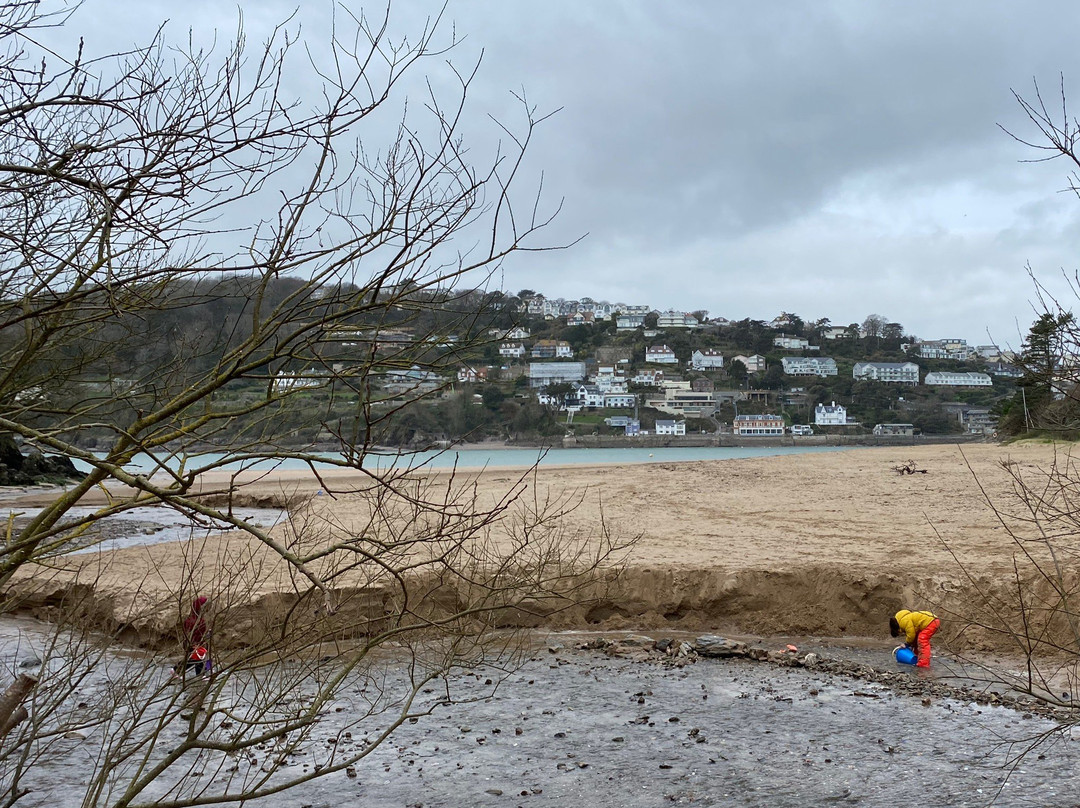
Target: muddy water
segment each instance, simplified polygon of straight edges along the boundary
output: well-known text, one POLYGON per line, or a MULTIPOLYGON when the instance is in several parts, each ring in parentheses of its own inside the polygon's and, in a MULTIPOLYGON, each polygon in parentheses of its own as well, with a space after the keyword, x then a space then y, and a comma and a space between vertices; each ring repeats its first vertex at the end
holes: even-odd
MULTIPOLYGON (((471 704, 447 707, 421 723, 406 728, 368 762, 354 781, 342 776, 314 782, 294 804, 327 805, 361 803, 367 806, 566 805, 654 806, 671 804, 773 806, 863 805, 1010 806, 1073 806, 1080 800, 1080 747, 1063 740, 1016 761, 1033 737, 1055 725, 1005 708, 986 708, 947 698, 923 706, 922 700, 898 697, 874 685, 742 661, 700 661, 681 670, 572 652, 537 658, 490 697, 471 704)), ((482 692, 484 678, 458 677, 459 693, 482 692)))
MULTIPOLYGON (((207 518, 197 522, 191 517, 162 506, 145 506, 131 509, 97 522, 79 541, 86 546, 81 549, 65 550, 65 554, 115 550, 127 547, 203 538, 233 529, 231 524, 207 518)), ((275 525, 285 518, 285 511, 265 508, 233 508, 233 515, 265 528, 275 525)), ((67 512, 66 521, 73 523, 94 513, 97 509, 90 507, 75 507, 67 512)), ((15 517, 15 523, 17 528, 26 517, 15 517)))
MULTIPOLYGON (((1009 709, 979 706, 957 698, 923 699, 901 696, 869 682, 742 660, 700 659, 679 669, 576 649, 567 645, 539 651, 500 684, 498 671, 483 669, 454 675, 446 682, 455 702, 433 708, 433 714, 405 726, 357 766, 355 778, 341 772, 247 805, 308 807, 361 805, 382 808, 413 806, 746 806, 893 805, 909 803, 939 806, 1075 806, 1080 800, 1080 746, 1063 736, 1021 759, 1033 738, 1056 727, 1052 722, 1009 709)), ((101 738, 92 731, 86 739, 62 739, 23 784, 35 789, 20 805, 80 806, 101 738)), ((320 721, 308 754, 292 756, 280 774, 304 774, 333 747, 340 756, 362 748, 365 732, 350 723, 366 703, 360 691, 348 689, 320 721)), ((13 671, 27 659, 47 630, 30 620, 4 626, 0 653, 13 671)), ((212 791, 231 774, 208 765, 200 786, 212 791)), ((852 654, 881 660, 880 648, 850 648, 852 654)), ((166 673, 165 663, 146 660, 161 679, 166 673)), ((446 691, 434 687, 421 698, 441 699, 446 691)), ((186 721, 166 730, 181 735, 186 721)))

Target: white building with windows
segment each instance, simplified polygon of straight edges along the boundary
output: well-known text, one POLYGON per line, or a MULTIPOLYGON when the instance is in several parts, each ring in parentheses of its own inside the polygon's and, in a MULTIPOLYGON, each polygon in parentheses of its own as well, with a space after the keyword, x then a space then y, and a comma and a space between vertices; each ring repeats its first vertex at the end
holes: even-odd
POLYGON ((696 328, 700 325, 697 319, 691 315, 680 312, 669 310, 658 315, 657 326, 658 329, 689 329, 696 328))
POLYGON ((573 358, 573 350, 568 342, 559 340, 538 340, 533 346, 531 350, 531 355, 535 358, 573 358))
POLYGON ((656 420, 655 425, 655 435, 686 435, 686 426, 685 421, 665 420, 656 420))
POLYGON ((724 358, 721 352, 714 349, 707 349, 703 350, 695 350, 691 357, 691 367, 696 370, 718 369, 723 367, 724 358))
POLYGON ((783 371, 786 375, 801 376, 815 376, 822 377, 838 375, 838 368, 834 359, 825 357, 782 357, 783 371))
POLYGON ((847 424, 847 411, 845 407, 837 404, 834 400, 830 405, 818 403, 815 409, 815 425, 838 425, 842 426, 847 424))
POLYGON ((578 382, 586 378, 586 366, 584 362, 529 362, 529 385, 533 388, 544 387, 551 384, 570 382, 578 382))
POLYGON ((784 420, 781 416, 769 414, 757 414, 755 415, 739 415, 735 417, 733 424, 733 433, 738 436, 783 436, 785 432, 784 420))
POLYGON ((788 350, 806 350, 809 346, 809 340, 805 338, 781 334, 773 338, 773 346, 788 350))
POLYGON ((644 326, 645 314, 621 314, 616 317, 616 325, 617 331, 628 331, 635 330, 644 326))
POLYGON ((594 385, 579 384, 576 388, 575 393, 579 405, 585 407, 592 408, 604 406, 604 394, 594 385))
POLYGON ((637 398, 636 394, 626 393, 617 393, 607 392, 603 394, 603 406, 607 408, 622 408, 631 409, 637 404, 637 398))
POLYGON ((666 345, 652 346, 647 347, 645 353, 645 362, 655 364, 677 364, 677 359, 673 350, 666 345))
POLYGON ((971 355, 971 350, 966 341, 967 340, 947 338, 947 339, 920 341, 917 345, 920 357, 931 359, 946 359, 962 361, 967 361, 971 355))
POLYGON ((872 380, 887 383, 918 385, 919 381, 919 366, 913 362, 897 363, 873 362, 861 362, 855 364, 853 368, 853 379, 872 380))
POLYGON ((502 343, 499 348, 499 352, 500 356, 510 358, 521 358, 525 356, 526 349, 523 343, 502 343))
POLYGON ((831 326, 821 330, 821 337, 826 340, 831 340, 844 339, 850 336, 848 328, 841 326, 831 326))
POLYGON ((988 374, 980 372, 931 372, 926 375, 924 382, 927 386, 983 387, 990 387, 993 383, 991 378, 988 374))

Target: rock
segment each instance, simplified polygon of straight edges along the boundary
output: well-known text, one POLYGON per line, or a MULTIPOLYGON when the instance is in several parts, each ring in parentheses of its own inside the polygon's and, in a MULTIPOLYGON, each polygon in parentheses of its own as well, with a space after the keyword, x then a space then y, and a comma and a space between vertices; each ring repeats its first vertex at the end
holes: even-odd
POLYGON ((19 668, 35 668, 40 667, 42 660, 36 657, 27 657, 19 663, 19 668))
POLYGON ((717 635, 705 635, 696 639, 693 647, 698 654, 704 656, 721 658, 738 657, 744 657, 748 655, 748 650, 745 643, 728 639, 717 635))
POLYGON ((495 796, 500 796, 504 793, 501 789, 493 788, 491 789, 486 789, 485 793, 495 796))
POLYGON ((817 665, 819 661, 819 657, 817 653, 810 652, 805 655, 802 659, 803 664, 807 667, 813 667, 817 665))
POLYGON ((65 733, 63 737, 66 739, 77 740, 85 740, 87 736, 83 732, 73 730, 65 733))
POLYGON ((673 643, 672 639, 662 639, 657 641, 654 649, 662 653, 668 653, 672 647, 673 643))
POLYGON ((627 637, 623 638, 618 641, 621 645, 632 647, 654 647, 656 643, 655 639, 642 635, 632 635, 627 637))

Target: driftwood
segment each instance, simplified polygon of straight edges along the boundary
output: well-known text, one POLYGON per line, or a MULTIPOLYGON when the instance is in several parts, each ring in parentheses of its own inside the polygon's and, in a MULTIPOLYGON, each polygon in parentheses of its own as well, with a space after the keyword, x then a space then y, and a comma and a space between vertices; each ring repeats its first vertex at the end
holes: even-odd
POLYGON ((909 474, 927 474, 929 470, 917 468, 916 463, 912 460, 910 460, 905 463, 893 467, 894 471, 901 475, 909 474))

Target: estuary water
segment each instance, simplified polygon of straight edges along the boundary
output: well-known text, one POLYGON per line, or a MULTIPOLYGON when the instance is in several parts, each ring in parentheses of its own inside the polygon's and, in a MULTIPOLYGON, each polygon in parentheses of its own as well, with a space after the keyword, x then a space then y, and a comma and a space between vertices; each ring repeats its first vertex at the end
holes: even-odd
MULTIPOLYGON (((762 446, 758 447, 667 447, 645 448, 488 448, 453 448, 437 451, 369 454, 364 461, 365 468, 425 468, 442 469, 455 467, 472 469, 488 467, 527 468, 539 462, 541 466, 580 465, 614 465, 735 459, 848 450, 852 447, 819 446, 805 447, 762 446)), ((264 471, 305 469, 308 464, 294 459, 235 462, 221 466, 223 470, 251 469, 264 471)), ((160 468, 161 462, 174 469, 179 465, 175 459, 158 462, 146 455, 137 455, 127 469, 131 473, 149 473, 160 468)), ((187 457, 187 467, 219 462, 225 455, 209 453, 187 457)), ((329 465, 341 454, 324 453, 329 465)), ((87 464, 75 460, 76 466, 84 471, 90 469, 87 464)))

